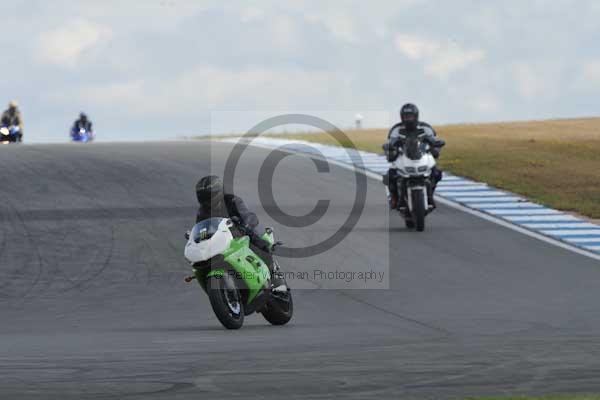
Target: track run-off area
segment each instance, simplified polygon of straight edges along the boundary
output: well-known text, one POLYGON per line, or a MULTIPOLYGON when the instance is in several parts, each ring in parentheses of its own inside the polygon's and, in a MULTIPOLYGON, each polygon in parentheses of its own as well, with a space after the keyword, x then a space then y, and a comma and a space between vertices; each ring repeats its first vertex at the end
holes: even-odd
MULTIPOLYGON (((203 175, 222 175, 233 145, 206 141, 176 141, 170 142, 73 145, 29 145, 0 147, 0 163, 3 173, 0 198, 0 399, 62 399, 333 398, 451 398, 488 395, 600 392, 600 308, 597 295, 600 284, 600 262, 444 205, 428 217, 426 233, 408 232, 399 216, 388 211, 383 184, 375 179, 366 179, 366 198, 356 224, 338 244, 318 254, 280 259, 294 291, 295 316, 288 326, 274 328, 258 315, 250 316, 240 331, 225 331, 214 315, 207 298, 198 286, 182 281, 191 272, 183 257, 184 233, 194 224, 196 208, 194 185, 203 175), (371 272, 382 280, 356 278, 371 272)), ((357 189, 355 173, 331 163, 322 171, 307 156, 268 157, 272 150, 248 147, 235 172, 234 190, 286 246, 297 248, 318 244, 335 233, 352 212, 357 189), (319 200, 328 200, 327 213, 308 227, 291 227, 277 222, 277 209, 296 216, 308 214, 319 200), (272 184, 273 202, 259 198, 259 186, 272 184), (260 170, 274 170, 272 183, 259 181, 260 170)))

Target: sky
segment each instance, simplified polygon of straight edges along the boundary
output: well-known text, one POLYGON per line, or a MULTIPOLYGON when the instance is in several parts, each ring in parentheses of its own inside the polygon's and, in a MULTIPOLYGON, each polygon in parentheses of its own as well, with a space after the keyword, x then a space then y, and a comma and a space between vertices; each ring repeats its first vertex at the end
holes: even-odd
POLYGON ((24 115, 26 141, 66 141, 69 127, 80 111, 89 113, 101 140, 174 138, 235 129, 248 130, 256 121, 248 115, 266 115, 290 112, 311 112, 345 128, 352 125, 355 113, 364 114, 364 126, 382 126, 392 122, 403 102, 414 102, 421 108, 422 118, 432 124, 560 118, 600 115, 600 2, 593 0, 468 1, 464 0, 308 1, 117 0, 26 0, 0 2, 4 28, 0 43, 4 50, 1 64, 0 102, 17 99, 24 115))

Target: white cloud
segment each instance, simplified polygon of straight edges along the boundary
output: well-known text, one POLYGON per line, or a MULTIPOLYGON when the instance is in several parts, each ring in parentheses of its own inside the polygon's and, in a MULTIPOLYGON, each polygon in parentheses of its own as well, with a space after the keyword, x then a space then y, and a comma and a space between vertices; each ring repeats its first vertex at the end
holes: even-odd
POLYGON ((293 48, 298 46, 302 40, 296 28, 294 20, 284 15, 278 15, 273 18, 273 21, 270 26, 272 33, 270 38, 273 44, 282 48, 293 48))
POLYGON ((428 66, 427 71, 434 75, 442 78, 446 77, 452 72, 463 69, 483 59, 485 55, 484 51, 476 49, 470 50, 465 50, 454 44, 450 44, 449 46, 441 49, 439 53, 428 66))
MULTIPOLYGON (((80 91, 78 97, 72 97, 78 99, 84 103, 98 105, 108 108, 113 107, 117 109, 127 108, 129 112, 135 113, 139 115, 158 111, 161 103, 158 99, 150 101, 146 100, 152 97, 149 92, 146 92, 143 80, 134 80, 127 82, 119 82, 108 84, 95 85, 83 87, 80 91)), ((70 96, 66 96, 68 102, 70 96)))
POLYGON ((242 9, 240 12, 240 18, 242 22, 246 23, 251 22, 260 21, 264 19, 265 14, 263 10, 255 7, 249 7, 242 9))
POLYGON ((351 16, 341 14, 338 10, 338 12, 331 14, 316 13, 311 15, 307 15, 306 19, 311 22, 318 22, 323 24, 329 32, 331 34, 338 39, 350 43, 355 43, 359 41, 359 36, 357 24, 351 16))
POLYGON ((412 60, 420 60, 426 57, 432 58, 438 50, 440 46, 438 43, 422 38, 410 35, 398 34, 396 37, 396 46, 399 51, 412 60))
POLYGON ((251 67, 240 71, 218 68, 213 66, 205 65, 194 68, 171 83, 178 96, 195 105, 202 102, 205 107, 212 108, 249 107, 257 109, 271 107, 276 103, 278 108, 291 108, 295 104, 304 100, 310 103, 327 96, 330 84, 335 86, 335 82, 330 80, 330 74, 307 71, 299 68, 251 67))
POLYGON ((531 101, 546 97, 551 96, 557 83, 557 78, 551 69, 534 63, 520 62, 512 65, 510 71, 514 77, 517 89, 520 95, 526 99, 531 101))
POLYGON ((425 64, 425 70, 428 74, 445 80, 451 73, 465 68, 474 63, 481 61, 485 56, 485 52, 479 49, 466 49, 454 42, 449 41, 441 42, 430 39, 408 34, 398 34, 396 37, 396 49, 410 59, 416 61, 423 61, 425 64))
POLYGON ((40 62, 71 68, 77 66, 85 52, 93 48, 98 45, 111 39, 113 35, 112 30, 108 27, 83 19, 77 19, 63 26, 55 29, 40 33, 38 36, 35 48, 35 56, 40 62))
POLYGON ((390 19, 415 5, 423 2, 423 0, 399 0, 372 2, 366 2, 359 0, 346 0, 342 2, 326 2, 318 0, 306 0, 302 2, 286 2, 286 8, 294 7, 305 15, 306 21, 320 23, 327 29, 332 36, 347 44, 354 45, 368 42, 373 34, 381 39, 387 35, 386 25, 390 19))
POLYGON ((588 88, 591 86, 600 87, 600 59, 595 59, 597 60, 592 60, 585 63, 582 68, 582 72, 580 80, 580 86, 583 88, 588 88))
POLYGON ((471 28, 479 33, 484 38, 488 40, 497 40, 501 38, 501 24, 498 23, 500 16, 498 12, 494 9, 493 5, 488 5, 481 9, 473 12, 465 16, 465 26, 471 28))
POLYGON ((307 72, 297 68, 283 69, 255 67, 240 71, 229 70, 206 65, 193 68, 186 73, 172 79, 166 79, 158 83, 152 80, 134 79, 129 81, 88 85, 75 90, 56 93, 48 96, 48 100, 67 104, 77 103, 104 109, 124 110, 137 116, 157 116, 190 115, 200 110, 215 109, 291 109, 304 100, 306 108, 315 104, 315 100, 330 98, 330 84, 338 88, 344 86, 342 82, 332 82, 328 74, 307 72), (277 98, 277 107, 272 106, 277 98))
POLYGON ((479 94, 469 99, 469 103, 472 108, 476 111, 483 114, 492 114, 497 113, 501 110, 501 106, 498 98, 490 93, 482 93, 484 94, 479 94))

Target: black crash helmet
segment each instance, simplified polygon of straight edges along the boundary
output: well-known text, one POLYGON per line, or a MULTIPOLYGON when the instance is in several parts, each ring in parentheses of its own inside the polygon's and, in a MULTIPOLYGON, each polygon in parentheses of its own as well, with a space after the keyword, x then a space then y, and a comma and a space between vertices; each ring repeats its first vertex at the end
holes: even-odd
POLYGON ((401 107, 400 113, 400 117, 402 122, 406 128, 410 129, 414 129, 418 126, 419 120, 419 110, 417 106, 411 103, 408 103, 401 107))
POLYGON ((218 201, 222 199, 223 195, 223 183, 218 176, 211 175, 201 178, 198 182, 196 186, 196 193, 198 201, 201 205, 208 207, 218 201))

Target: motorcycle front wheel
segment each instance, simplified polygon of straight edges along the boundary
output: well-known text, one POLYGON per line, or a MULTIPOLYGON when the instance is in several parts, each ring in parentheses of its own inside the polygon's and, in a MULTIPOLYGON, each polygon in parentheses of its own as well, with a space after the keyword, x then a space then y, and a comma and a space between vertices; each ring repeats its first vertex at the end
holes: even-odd
POLYGON ((224 327, 228 329, 238 329, 242 327, 244 320, 244 308, 240 293, 232 277, 228 274, 225 274, 221 277, 210 277, 207 282, 207 293, 212 307, 215 314, 224 327))
POLYGON ((426 212, 425 207, 425 203, 423 190, 413 190, 411 194, 412 198, 412 219, 414 223, 415 227, 418 232, 423 232, 425 228, 425 216, 426 212))

